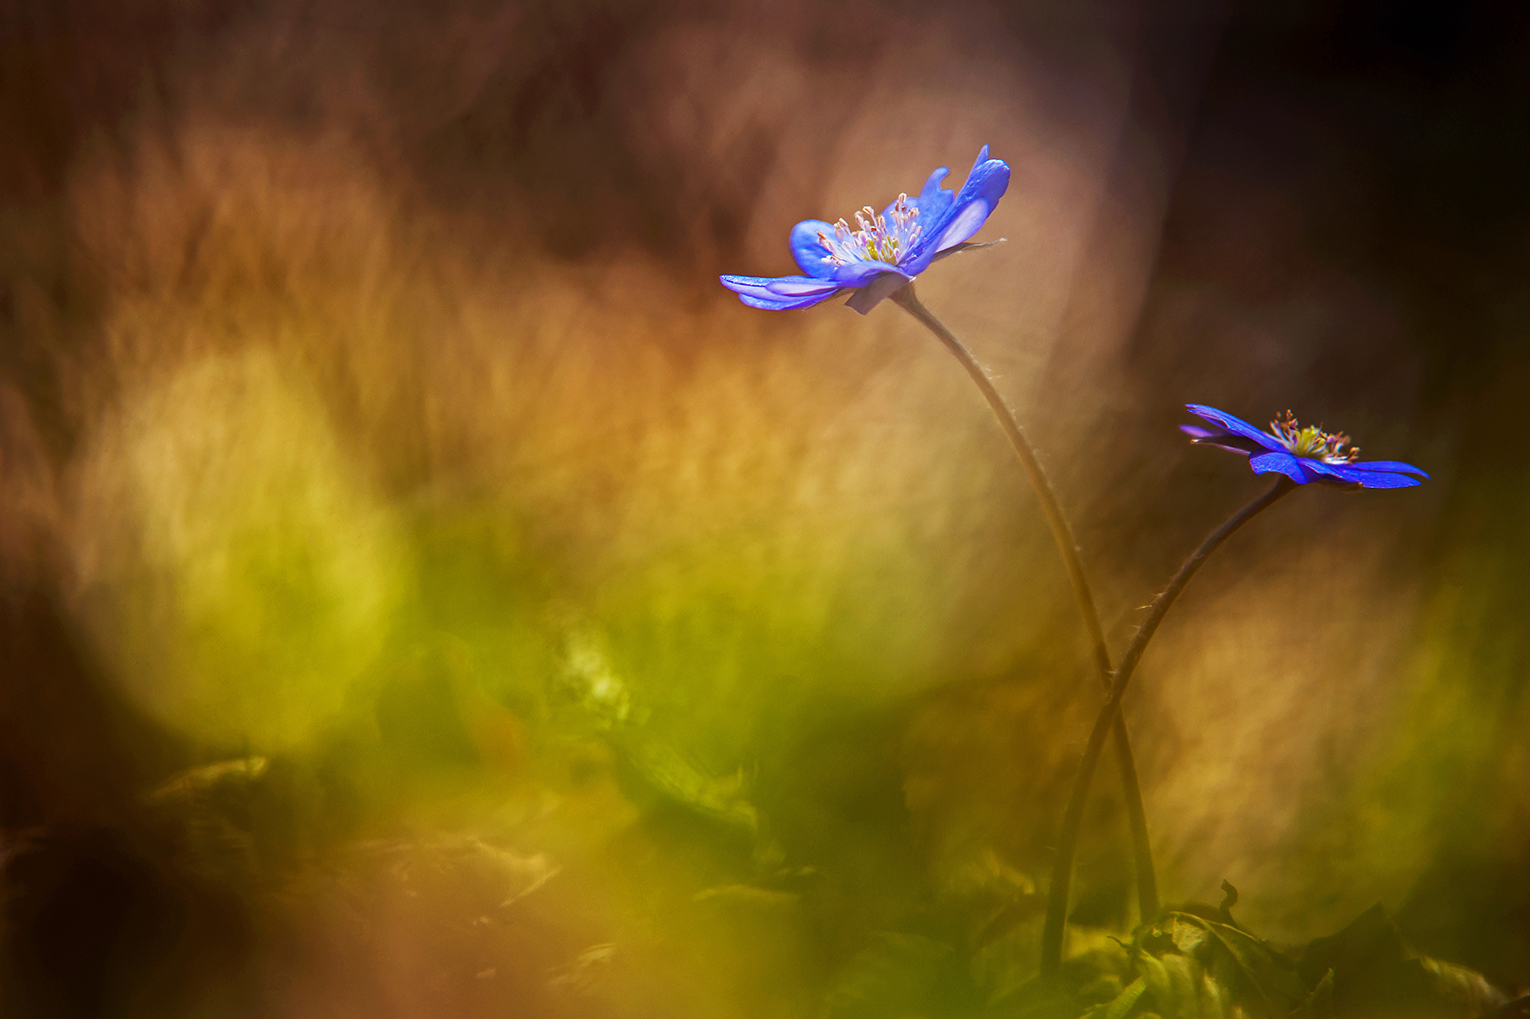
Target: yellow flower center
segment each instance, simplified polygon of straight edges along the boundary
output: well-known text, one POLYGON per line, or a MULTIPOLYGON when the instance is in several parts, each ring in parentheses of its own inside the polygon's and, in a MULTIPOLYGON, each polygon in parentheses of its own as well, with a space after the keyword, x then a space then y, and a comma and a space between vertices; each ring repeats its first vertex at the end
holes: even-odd
POLYGON ((1327 432, 1320 426, 1302 426, 1288 409, 1283 416, 1277 416, 1271 423, 1271 432, 1294 455, 1336 464, 1351 463, 1357 460, 1361 449, 1350 445, 1350 436, 1341 432, 1327 432))

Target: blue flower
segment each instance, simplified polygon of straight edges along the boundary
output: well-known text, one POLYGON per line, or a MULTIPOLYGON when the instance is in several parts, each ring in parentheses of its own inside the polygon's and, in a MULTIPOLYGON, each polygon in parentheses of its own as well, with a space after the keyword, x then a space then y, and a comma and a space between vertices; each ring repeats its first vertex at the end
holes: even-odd
POLYGON ((816 219, 797 223, 790 236, 790 248, 804 275, 773 278, 725 275, 719 279, 748 305, 773 311, 809 307, 845 291, 853 291, 848 305, 863 314, 914 279, 934 261, 963 249, 990 215, 1009 184, 1010 168, 1004 161, 990 158, 985 144, 959 193, 939 187, 949 171, 945 166, 932 172, 918 198, 902 194, 879 215, 870 205, 853 216, 859 229, 853 230, 843 218, 833 225, 816 219))
POLYGON ((1374 488, 1402 488, 1422 484, 1414 475, 1427 479, 1427 473, 1412 464, 1394 461, 1358 461, 1360 449, 1351 445, 1347 434, 1326 432, 1320 427, 1302 427, 1289 411, 1272 421, 1270 432, 1262 431, 1234 416, 1206 405, 1186 404, 1188 411, 1218 427, 1209 429, 1194 425, 1179 426, 1197 443, 1213 445, 1251 457, 1250 465, 1255 474, 1280 472, 1299 484, 1318 482, 1374 488))

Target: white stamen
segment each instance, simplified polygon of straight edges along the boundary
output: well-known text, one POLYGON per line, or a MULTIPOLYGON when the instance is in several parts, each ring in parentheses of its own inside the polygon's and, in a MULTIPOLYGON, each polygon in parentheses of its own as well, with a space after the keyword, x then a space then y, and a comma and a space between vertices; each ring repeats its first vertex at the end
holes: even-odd
POLYGON ((896 265, 910 251, 920 234, 922 228, 917 224, 918 208, 908 204, 907 194, 901 194, 885 217, 868 206, 853 215, 860 230, 852 230, 843 217, 834 226, 834 234, 831 238, 826 231, 819 231, 818 240, 826 253, 823 259, 825 263, 838 266, 858 262, 875 261, 896 265))

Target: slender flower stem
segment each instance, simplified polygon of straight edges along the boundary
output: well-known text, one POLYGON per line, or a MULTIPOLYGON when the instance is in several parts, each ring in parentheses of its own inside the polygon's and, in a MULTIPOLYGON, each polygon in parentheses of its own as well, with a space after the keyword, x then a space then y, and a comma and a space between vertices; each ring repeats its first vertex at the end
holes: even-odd
MULTIPOLYGON (((972 353, 918 300, 912 282, 892 296, 892 300, 928 328, 960 362, 984 396, 1015 451, 1030 480, 1062 558, 1093 647, 1096 664, 1104 686, 1109 689, 1113 672, 1107 645, 1075 538, 1060 506, 1057 496, 1014 414, 972 353)), ((1124 721, 1117 715, 1112 729, 1133 845, 1140 915, 1144 924, 1155 917, 1160 909, 1144 805, 1129 736, 1124 721)))
POLYGON ((1042 941, 1041 972, 1043 979, 1055 979, 1059 974, 1073 862, 1087 794, 1102 751, 1106 732, 1118 717, 1123 694, 1142 655, 1170 607, 1206 559, 1237 529, 1297 486, 1283 475, 1274 486, 1230 517, 1185 560, 1166 588, 1158 595, 1115 672, 1108 698, 1097 717, 1075 779, 1057 845, 1042 941))

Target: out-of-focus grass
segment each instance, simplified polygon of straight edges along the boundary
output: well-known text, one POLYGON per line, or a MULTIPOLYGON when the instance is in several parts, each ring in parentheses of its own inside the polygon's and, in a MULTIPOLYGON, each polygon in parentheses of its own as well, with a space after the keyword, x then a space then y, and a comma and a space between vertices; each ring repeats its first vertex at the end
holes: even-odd
MULTIPOLYGON (((847 1015, 887 998, 876 977, 908 950, 922 960, 907 979, 973 988, 957 948, 1013 896, 1034 898, 1066 747, 1047 737, 1048 718, 1082 719, 1080 642, 1051 554, 981 408, 931 348, 895 353, 883 333, 832 321, 753 321, 722 302, 687 314, 672 284, 638 263, 582 270, 521 258, 469 267, 438 230, 403 217, 337 144, 196 126, 177 136, 176 161, 149 138, 125 166, 103 153, 73 195, 84 243, 109 268, 101 347, 69 376, 85 427, 71 482, 75 603, 110 674, 133 703, 207 759, 254 754, 278 763, 254 776, 220 778, 218 796, 155 802, 199 818, 194 850, 294 940, 296 985, 280 999, 292 1015, 320 1006, 356 972, 390 974, 381 996, 396 1013, 508 1003, 615 1014, 665 1000, 680 1014, 798 1014, 825 994, 847 1015), (534 887, 506 896, 501 885, 533 873, 534 887), (977 711, 986 728, 981 744, 964 735, 977 711)), ((1001 933, 994 978, 1009 986, 1025 975, 1030 938, 1001 933)), ((1084 861, 1114 895, 1124 892, 1120 855, 1104 845, 1084 861)))
POLYGON ((124 393, 124 409, 92 450, 83 468, 81 526, 94 598, 90 608, 115 674, 156 719, 214 745, 277 751, 304 745, 340 708, 354 683, 374 675, 406 574, 402 548, 385 509, 365 492, 338 446, 311 388, 284 375, 269 353, 257 347, 235 354, 213 354, 178 368, 147 391, 124 393))

